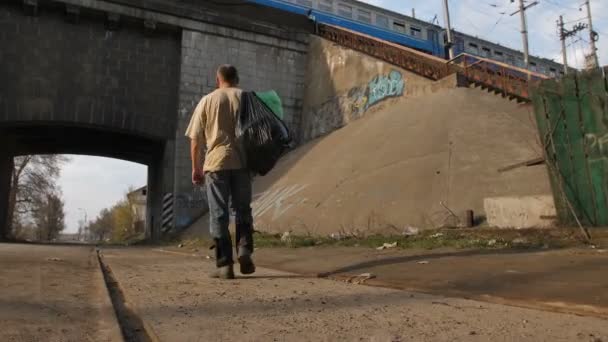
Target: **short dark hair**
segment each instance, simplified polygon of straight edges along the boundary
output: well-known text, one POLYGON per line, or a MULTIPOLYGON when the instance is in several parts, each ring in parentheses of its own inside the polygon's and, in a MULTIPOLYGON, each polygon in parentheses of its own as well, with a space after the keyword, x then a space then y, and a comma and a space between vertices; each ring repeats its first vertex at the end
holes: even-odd
POLYGON ((228 64, 224 64, 219 67, 217 72, 224 81, 232 85, 237 85, 239 82, 239 78, 237 69, 232 65, 228 64))

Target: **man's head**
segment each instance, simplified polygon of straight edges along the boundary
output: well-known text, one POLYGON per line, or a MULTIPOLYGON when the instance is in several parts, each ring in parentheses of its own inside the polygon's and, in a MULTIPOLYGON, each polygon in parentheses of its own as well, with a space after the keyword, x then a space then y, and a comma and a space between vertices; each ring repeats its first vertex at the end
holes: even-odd
POLYGON ((239 82, 238 71, 234 66, 228 64, 224 64, 219 67, 217 71, 216 81, 218 88, 226 87, 230 87, 237 86, 239 82))

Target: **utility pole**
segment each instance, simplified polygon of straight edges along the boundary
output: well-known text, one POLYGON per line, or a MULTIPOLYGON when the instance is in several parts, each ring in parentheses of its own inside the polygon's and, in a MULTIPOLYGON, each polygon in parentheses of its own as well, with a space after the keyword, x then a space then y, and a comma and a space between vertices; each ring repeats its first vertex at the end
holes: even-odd
POLYGON ((599 67, 599 61, 597 53, 597 49, 596 44, 597 34, 594 30, 593 27, 591 11, 590 0, 586 0, 585 3, 587 9, 588 23, 589 30, 590 36, 591 51, 591 55, 593 59, 594 67, 595 68, 599 67))
MULTIPOLYGON (((520 13, 522 31, 521 29, 523 43, 524 47, 524 62, 526 70, 528 70, 530 65, 529 56, 529 45, 528 38, 527 21, 525 11, 530 8, 540 3, 536 1, 526 6, 523 0, 519 0, 519 10, 511 14, 511 16, 516 15, 514 14, 520 13)), ((512 4, 515 0, 511 0, 512 4)))
POLYGON ((563 20, 563 16, 561 14, 558 22, 560 39, 562 46, 563 61, 564 67, 564 74, 567 75, 568 73, 567 50, 566 49, 566 39, 575 35, 579 32, 587 28, 587 24, 579 23, 573 26, 572 30, 565 29, 563 20))
POLYGON ((451 25, 449 10, 448 0, 443 0, 444 14, 444 18, 446 26, 447 34, 447 44, 449 51, 449 59, 452 60, 455 56, 454 57, 453 41, 451 25))
POLYGON ((563 61, 564 69, 564 75, 568 75, 568 63, 567 59, 566 40, 566 32, 564 28, 564 24, 563 17, 564 16, 560 15, 559 20, 559 34, 562 46, 563 61))

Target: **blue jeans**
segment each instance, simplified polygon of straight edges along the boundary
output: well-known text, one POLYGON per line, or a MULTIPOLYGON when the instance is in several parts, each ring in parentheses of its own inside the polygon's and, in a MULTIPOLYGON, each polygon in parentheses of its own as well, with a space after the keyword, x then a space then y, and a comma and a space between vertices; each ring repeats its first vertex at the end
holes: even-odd
POLYGON ((230 209, 234 210, 236 227, 236 247, 238 257, 249 256, 253 253, 253 222, 251 205, 252 197, 252 183, 250 171, 245 169, 225 170, 205 173, 205 181, 209 206, 210 222, 210 233, 215 242, 215 250, 217 267, 234 264, 231 235, 229 231, 230 209))

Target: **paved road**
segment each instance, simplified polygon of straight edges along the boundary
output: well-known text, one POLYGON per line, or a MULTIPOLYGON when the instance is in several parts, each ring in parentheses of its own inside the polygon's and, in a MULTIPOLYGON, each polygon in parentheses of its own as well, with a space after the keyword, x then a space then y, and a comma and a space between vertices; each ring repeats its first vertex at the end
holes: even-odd
POLYGON ((204 274, 213 268, 212 263, 201 258, 143 248, 103 249, 103 258, 122 288, 127 303, 160 341, 419 341, 608 341, 608 322, 602 319, 539 311, 461 299, 449 298, 293 275, 289 273, 260 269, 256 276, 227 281, 208 279, 204 274))
POLYGON ((98 264, 94 248, 83 246, 56 246, 5 244, 0 244, 0 342, 41 341, 72 341, 76 342, 91 341, 121 341, 121 335, 98 264))

